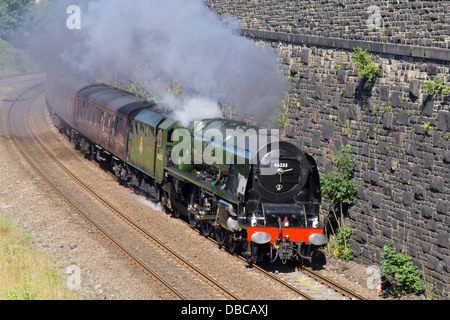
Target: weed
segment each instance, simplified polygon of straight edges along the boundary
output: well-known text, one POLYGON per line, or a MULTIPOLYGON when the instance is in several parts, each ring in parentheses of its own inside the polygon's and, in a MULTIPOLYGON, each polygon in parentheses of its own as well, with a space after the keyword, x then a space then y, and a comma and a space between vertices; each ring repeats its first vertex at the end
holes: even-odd
POLYGON ((425 286, 420 276, 420 270, 412 264, 411 260, 412 258, 406 255, 404 250, 398 252, 391 242, 389 247, 385 245, 381 254, 381 258, 382 260, 380 268, 381 275, 390 279, 391 286, 389 291, 394 295, 398 297, 409 293, 418 294, 423 293, 425 286))
POLYGON ((354 49, 354 53, 352 59, 355 64, 360 70, 358 75, 361 79, 365 78, 369 80, 369 81, 373 81, 379 74, 381 70, 372 60, 372 59, 367 51, 358 47, 354 49))
POLYGON ((342 69, 341 64, 336 62, 334 65, 334 69, 337 71, 340 71, 342 69))
POLYGON ((432 125, 431 127, 431 122, 422 122, 422 127, 427 133, 430 129, 431 131, 432 125))
POLYGON ((354 168, 354 156, 350 149, 350 145, 345 145, 336 155, 336 169, 325 175, 321 174, 320 179, 322 194, 325 200, 330 202, 332 205, 331 209, 335 220, 338 226, 335 233, 333 229, 332 230, 338 243, 336 251, 336 255, 347 262, 352 259, 353 255, 350 243, 351 229, 345 225, 343 209, 343 205, 352 205, 357 193, 356 182, 352 177, 354 168), (340 214, 339 219, 336 214, 337 210, 340 214))
POLYGON ((445 83, 446 79, 442 78, 444 79, 437 79, 426 81, 421 80, 421 83, 424 91, 428 92, 428 94, 433 95, 437 93, 438 92, 440 92, 445 95, 450 95, 450 86, 447 86, 443 83, 445 83))

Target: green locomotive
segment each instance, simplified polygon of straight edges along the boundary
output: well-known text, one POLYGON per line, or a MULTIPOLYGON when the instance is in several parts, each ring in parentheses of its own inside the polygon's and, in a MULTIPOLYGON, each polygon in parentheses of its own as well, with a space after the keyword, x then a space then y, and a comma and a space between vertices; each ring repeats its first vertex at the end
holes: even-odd
POLYGON ((321 197, 318 171, 314 159, 289 142, 279 140, 277 135, 268 130, 237 121, 218 119, 196 121, 186 128, 160 110, 155 102, 142 101, 119 89, 100 84, 84 86, 74 79, 49 77, 47 81, 47 104, 57 126, 66 133, 80 150, 90 157, 109 164, 117 177, 162 203, 174 216, 186 216, 191 226, 200 229, 205 236, 214 236, 220 245, 226 245, 230 251, 243 253, 250 263, 267 256, 273 261, 280 259, 285 262, 291 259, 310 259, 315 249, 327 241, 318 220, 321 197))

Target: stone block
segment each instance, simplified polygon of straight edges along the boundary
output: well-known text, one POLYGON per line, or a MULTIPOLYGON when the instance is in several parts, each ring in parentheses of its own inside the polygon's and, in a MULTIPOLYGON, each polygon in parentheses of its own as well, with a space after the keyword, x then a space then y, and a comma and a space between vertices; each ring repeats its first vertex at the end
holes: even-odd
POLYGON ((305 91, 300 92, 299 101, 302 107, 309 107, 311 105, 310 100, 307 96, 307 92, 305 91))
POLYGON ((317 118, 318 110, 316 109, 314 109, 311 114, 311 120, 313 123, 317 123, 317 118))
POLYGON ((353 98, 355 95, 356 84, 354 83, 347 83, 347 84, 345 88, 344 97, 347 98, 353 98))
POLYGON ((321 83, 319 83, 315 85, 315 89, 314 94, 315 92, 315 98, 322 100, 323 100, 324 96, 324 85, 321 83))
POLYGON ((369 233, 374 234, 375 230, 375 221, 373 217, 367 216, 366 221, 366 225, 368 229, 369 233))
POLYGON ((425 189, 421 186, 420 187, 419 185, 415 187, 414 194, 415 192, 414 198, 418 200, 425 200, 426 194, 426 193, 425 189))
POLYGON ((445 163, 450 163, 450 150, 445 150, 443 155, 443 159, 445 163))
POLYGON ((381 86, 380 89, 380 100, 384 101, 388 101, 389 100, 390 88, 389 86, 381 86))
POLYGON ((291 124, 290 124, 286 126, 285 131, 285 135, 290 138, 291 138, 295 137, 296 131, 295 133, 296 126, 291 124))
POLYGON ((397 122, 400 125, 408 125, 409 123, 409 118, 408 114, 406 110, 401 109, 401 110, 398 111, 397 122))
POLYGON ((429 207, 430 206, 423 205, 422 208, 422 216, 426 219, 430 219, 432 218, 433 208, 429 207))
POLYGON ((418 177, 419 176, 421 175, 422 171, 423 171, 421 166, 417 165, 413 165, 412 167, 412 171, 413 175, 418 177))
POLYGON ((431 269, 433 270, 437 270, 438 267, 439 269, 439 259, 435 257, 431 252, 428 253, 431 253, 427 258, 426 261, 427 261, 426 266, 431 269))
POLYGON ((410 206, 412 204, 414 195, 412 194, 414 193, 409 192, 405 192, 407 191, 403 192, 403 204, 406 206, 410 206))
POLYGON ((372 206, 376 208, 380 208, 382 203, 382 194, 378 193, 377 193, 373 195, 371 200, 372 206))
POLYGON ((428 95, 424 97, 421 110, 421 115, 427 116, 431 116, 430 117, 433 115, 434 103, 434 99, 435 101, 434 95, 428 95))
POLYGON ((389 246, 389 242, 388 240, 381 237, 376 237, 374 242, 375 246, 376 246, 382 249, 385 246, 389 246))
POLYGON ((405 151, 406 153, 407 154, 412 156, 415 157, 417 156, 417 149, 415 145, 411 144, 407 144, 406 147, 405 151))
POLYGON ((309 62, 310 50, 308 49, 303 49, 301 52, 301 62, 306 63, 304 64, 309 64, 309 62))
POLYGON ((434 64, 431 64, 427 65, 426 69, 427 73, 431 76, 434 76, 438 74, 438 69, 436 65, 434 64))
POLYGON ((412 80, 410 83, 409 91, 411 95, 417 98, 420 94, 420 90, 421 86, 420 85, 420 81, 418 80, 412 80))
POLYGON ((365 131, 358 131, 357 134, 357 140, 360 142, 366 142, 367 136, 367 132, 365 131))
POLYGON ((450 111, 439 111, 438 115, 438 119, 437 128, 439 130, 446 131, 450 131, 450 111))
POLYGON ((448 211, 448 209, 449 203, 448 203, 445 201, 439 201, 437 204, 437 213, 440 214, 446 215, 448 211))
POLYGON ((424 168, 432 170, 434 165, 434 155, 429 153, 428 153, 424 155, 424 168))
POLYGON ((396 132, 394 135, 394 146, 399 147, 403 147, 403 141, 404 137, 403 133, 396 132))
POLYGON ((392 236, 392 228, 382 226, 381 228, 380 226, 381 231, 383 236, 390 239, 392 236))
POLYGON ((370 171, 370 180, 371 184, 375 185, 379 185, 379 174, 376 172, 372 171, 371 173, 370 171))
POLYGON ((328 142, 333 138, 334 130, 334 124, 329 122, 324 124, 322 133, 323 139, 324 141, 328 142))
POLYGON ((442 193, 444 192, 445 185, 444 184, 444 179, 440 177, 431 177, 430 188, 433 192, 434 191, 442 193))
POLYGON ((408 170, 400 169, 402 170, 399 170, 400 175, 402 183, 410 184, 411 180, 411 172, 408 170))
POLYGON ((321 132, 319 131, 314 131, 313 133, 312 140, 312 144, 313 148, 319 148, 320 146, 320 140, 321 132))
POLYGON ((346 72, 345 70, 342 70, 338 71, 337 76, 337 80, 338 78, 339 83, 344 84, 346 83, 346 72))
POLYGON ((415 124, 414 127, 414 132, 419 135, 423 135, 425 134, 425 130, 423 126, 420 124, 415 124))
POLYGON ((390 105, 393 107, 400 107, 402 102, 401 95, 401 93, 399 92, 394 92, 391 94, 390 101, 390 105))
POLYGON ((388 130, 392 129, 394 117, 394 114, 391 112, 384 112, 382 120, 384 129, 388 129, 388 130))
POLYGON ((364 181, 364 182, 369 183, 370 183, 370 172, 368 171, 363 171, 362 176, 362 177, 364 181))
POLYGON ((355 235, 355 239, 358 243, 362 243, 363 244, 367 243, 368 237, 367 233, 357 230, 354 234, 355 235))
POLYGON ((437 242, 438 246, 448 249, 449 247, 449 236, 447 232, 440 232, 438 236, 438 240, 437 242))

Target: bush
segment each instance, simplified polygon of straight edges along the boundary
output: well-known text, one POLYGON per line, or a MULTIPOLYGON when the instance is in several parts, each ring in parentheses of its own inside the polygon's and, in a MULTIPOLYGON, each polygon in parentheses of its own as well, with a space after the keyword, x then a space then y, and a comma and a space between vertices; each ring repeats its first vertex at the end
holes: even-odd
POLYGON ((412 293, 415 294, 419 294, 423 292, 425 288, 424 282, 422 281, 420 276, 421 272, 417 267, 412 264, 411 257, 407 256, 404 250, 398 252, 391 242, 390 246, 384 246, 381 256, 382 261, 381 263, 380 270, 381 276, 387 277, 391 283, 390 290, 395 296, 399 297, 403 295, 412 293))
POLYGON ((354 54, 352 59, 355 64, 361 71, 357 74, 361 79, 365 78, 372 82, 380 73, 380 68, 376 65, 375 65, 366 49, 365 51, 359 47, 356 48, 354 48, 354 54))
MULTIPOLYGON (((350 144, 342 147, 340 151, 336 155, 336 168, 328 174, 320 174, 320 180, 322 195, 324 199, 332 204, 331 210, 338 227, 335 235, 333 227, 331 229, 337 241, 337 249, 335 252, 337 256, 343 260, 348 261, 353 259, 353 255, 350 242, 351 228, 345 226, 343 205, 352 205, 357 193, 356 182, 352 177, 354 168, 354 156, 350 149, 350 144), (340 217, 336 216, 336 212, 340 212, 340 217)), ((330 225, 332 224, 329 216, 330 225)))
POLYGON ((15 67, 15 50, 9 43, 5 41, 0 38, 0 74, 3 74, 12 73, 16 72, 15 67))
POLYGON ((422 86, 424 91, 428 92, 429 95, 433 95, 437 93, 438 92, 440 92, 445 95, 450 95, 450 86, 447 86, 443 83, 447 80, 445 79, 433 79, 435 80, 430 80, 426 82, 422 80, 421 81, 422 86))
POLYGON ((344 204, 349 205, 353 203, 357 193, 356 182, 352 178, 354 167, 354 156, 350 149, 350 145, 344 145, 336 156, 336 169, 325 175, 321 175, 321 188, 324 199, 330 202, 333 206, 338 207, 344 204))
POLYGON ((40 70, 40 68, 24 50, 14 48, 11 44, 5 41, 0 38, 0 74, 26 73, 29 72, 36 72, 40 70))
POLYGON ((337 256, 341 259, 345 261, 349 261, 353 259, 353 253, 352 251, 350 239, 352 231, 351 228, 345 226, 340 228, 337 231, 337 240, 338 244, 337 251, 337 256))

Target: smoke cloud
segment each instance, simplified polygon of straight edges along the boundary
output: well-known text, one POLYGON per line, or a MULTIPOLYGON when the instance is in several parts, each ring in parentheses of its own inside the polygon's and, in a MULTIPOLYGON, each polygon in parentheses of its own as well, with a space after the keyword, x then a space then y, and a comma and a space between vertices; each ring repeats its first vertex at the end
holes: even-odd
MULTIPOLYGON (((232 105, 240 116, 255 116, 273 114, 280 106, 285 93, 288 89, 288 81, 284 75, 272 49, 256 44, 250 40, 239 35, 239 21, 229 16, 220 18, 200 0, 95 0, 77 2, 81 9, 81 30, 65 30, 63 34, 71 33, 59 40, 66 44, 59 54, 60 58, 78 72, 86 76, 98 78, 113 78, 125 81, 136 80, 156 95, 156 99, 168 105, 183 124, 196 119, 220 116, 219 102, 232 105), (166 83, 175 83, 181 87, 182 94, 177 96, 168 93, 166 83)), ((59 12, 67 17, 66 10, 59 6, 59 12)), ((72 4, 77 1, 70 1, 67 5, 72 4)))

